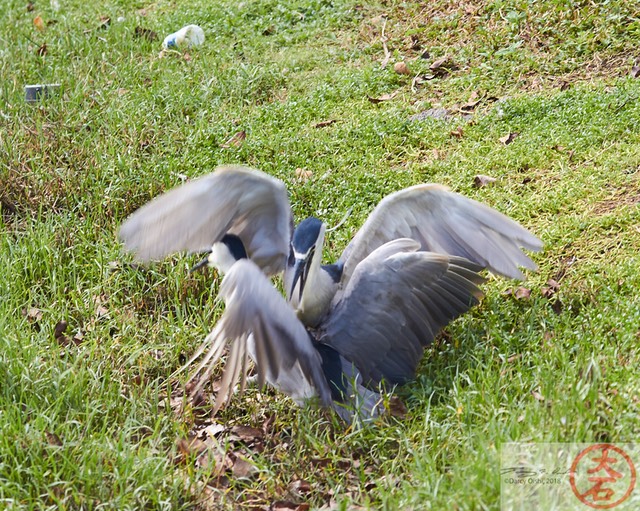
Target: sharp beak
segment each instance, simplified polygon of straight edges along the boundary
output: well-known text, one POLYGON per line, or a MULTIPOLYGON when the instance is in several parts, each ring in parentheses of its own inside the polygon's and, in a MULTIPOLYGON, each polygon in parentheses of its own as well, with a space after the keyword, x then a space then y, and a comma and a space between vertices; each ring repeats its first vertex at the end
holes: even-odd
POLYGON ((307 258, 301 259, 296 258, 294 268, 294 276, 289 294, 289 301, 294 293, 296 286, 299 282, 298 300, 301 300, 311 264, 311 260, 313 256, 313 251, 308 254, 307 258))
POLYGON ((189 270, 189 273, 192 273, 201 269, 208 265, 209 261, 209 257, 210 251, 208 251, 203 259, 195 265, 189 270))
POLYGON ((299 288, 299 299, 301 298, 306 278, 307 270, 307 259, 296 259, 294 269, 294 275, 291 287, 289 291, 289 301, 294 293, 297 284, 300 283, 299 288))

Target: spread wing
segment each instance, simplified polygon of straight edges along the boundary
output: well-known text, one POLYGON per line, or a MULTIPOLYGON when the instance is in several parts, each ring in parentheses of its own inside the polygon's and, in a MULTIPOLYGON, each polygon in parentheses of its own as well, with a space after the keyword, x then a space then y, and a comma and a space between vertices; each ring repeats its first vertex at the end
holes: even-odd
POLYGON ((289 250, 292 216, 285 186, 282 182, 262 172, 242 167, 223 167, 210 174, 175 188, 149 202, 131 215, 121 227, 120 236, 126 248, 142 261, 159 259, 173 252, 207 250, 227 233, 237 234, 246 248, 249 257, 269 275, 276 274, 283 270, 289 250))
POLYGON ((299 402, 318 394, 322 404, 328 407, 331 403, 330 391, 322 369, 322 358, 314 347, 307 331, 297 318, 294 311, 255 264, 247 259, 241 259, 234 264, 221 282, 220 295, 225 301, 226 307, 224 313, 202 345, 182 369, 189 367, 197 358, 206 353, 188 380, 194 380, 202 369, 206 368, 205 373, 199 377, 193 393, 204 385, 229 343, 230 348, 215 406, 216 410, 232 397, 234 385, 240 377, 242 390, 245 384, 248 356, 254 357, 260 385, 266 380, 299 402))
POLYGON ((483 295, 477 285, 485 280, 477 273, 482 267, 458 257, 419 251, 419 243, 410 239, 398 239, 382 246, 374 251, 357 266, 341 297, 334 306, 325 323, 320 326, 319 342, 330 346, 355 365, 362 375, 364 383, 371 388, 383 381, 389 384, 401 384, 415 377, 415 370, 422 357, 424 348, 430 344, 440 329, 476 304, 483 295))
POLYGON ((387 196, 378 205, 347 247, 339 260, 344 263, 343 281, 347 282, 357 265, 374 250, 390 240, 404 237, 413 239, 420 243, 420 250, 462 257, 494 272, 508 277, 522 279, 523 275, 517 266, 536 270, 536 265, 521 251, 520 247, 536 251, 541 249, 542 242, 513 220, 486 205, 450 191, 444 186, 433 184, 425 184, 411 187, 387 196))

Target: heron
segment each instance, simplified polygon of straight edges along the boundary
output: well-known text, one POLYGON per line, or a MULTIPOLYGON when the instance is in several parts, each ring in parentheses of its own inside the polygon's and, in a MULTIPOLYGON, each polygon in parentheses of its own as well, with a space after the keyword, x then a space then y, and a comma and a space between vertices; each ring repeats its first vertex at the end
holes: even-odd
POLYGON ((190 367, 199 359, 188 381, 198 378, 193 393, 202 388, 221 358, 227 353, 214 411, 230 401, 239 380, 241 393, 246 385, 250 358, 255 362, 258 384, 270 383, 300 405, 316 399, 322 407, 334 408, 346 421, 358 417, 371 418, 380 414, 380 393, 413 380, 424 351, 443 327, 478 303, 482 297, 483 269, 510 278, 525 278, 519 267, 535 270, 536 265, 522 250, 540 251, 542 242, 518 223, 490 207, 434 184, 416 185, 386 196, 375 208, 335 263, 322 264, 326 226, 319 218, 306 218, 294 230, 293 217, 284 183, 268 174, 247 167, 227 166, 166 192, 134 212, 120 228, 120 238, 138 260, 148 262, 178 251, 203 252, 207 255, 201 264, 215 267, 223 276, 218 296, 226 302, 222 316, 184 367, 190 367), (285 298, 273 285, 269 278, 284 272, 285 298))

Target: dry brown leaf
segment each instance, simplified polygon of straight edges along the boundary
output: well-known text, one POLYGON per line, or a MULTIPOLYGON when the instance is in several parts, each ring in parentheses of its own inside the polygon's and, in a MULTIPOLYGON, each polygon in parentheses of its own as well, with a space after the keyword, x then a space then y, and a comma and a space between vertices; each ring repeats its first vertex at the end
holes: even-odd
POLYGON ((230 433, 234 436, 239 440, 245 443, 250 443, 263 438, 264 434, 264 430, 248 426, 239 425, 231 427, 230 433))
POLYGON ((521 355, 519 354, 514 354, 507 358, 507 363, 511 364, 521 357, 521 355))
POLYGON ((186 51, 183 55, 183 59, 188 62, 190 62, 192 59, 191 55, 187 52, 186 51))
POLYGON ((312 171, 301 168, 296 168, 295 172, 296 178, 302 181, 306 181, 310 179, 313 175, 312 171))
POLYGON ((285 501, 282 500, 273 502, 270 507, 270 511, 297 511, 299 504, 289 501, 285 501))
POLYGON ((54 433, 51 433, 45 430, 45 434, 47 441, 48 444, 54 446, 61 446, 64 444, 63 443, 58 435, 54 433))
POLYGON ((559 289, 559 283, 553 279, 549 279, 546 284, 546 286, 541 287, 541 295, 546 298, 551 298, 556 294, 559 289))
POLYGON ((54 337, 58 343, 66 346, 69 342, 65 334, 65 332, 68 326, 67 322, 65 320, 61 320, 55 325, 54 330, 54 337))
POLYGON ((473 183, 474 187, 478 188, 482 188, 487 186, 497 181, 497 179, 493 177, 485 175, 475 175, 473 183))
POLYGON ((226 428, 223 424, 215 423, 210 424, 204 428, 201 432, 201 437, 206 440, 208 438, 214 438, 226 430, 226 428))
POLYGON ((514 297, 518 300, 527 299, 529 299, 531 294, 531 290, 522 286, 521 286, 516 289, 514 293, 514 297))
POLYGON ((254 464, 247 460, 239 456, 236 456, 232 466, 231 470, 234 476, 238 478, 247 478, 254 475, 258 472, 258 468, 254 464))
POLYGON ((510 133, 504 136, 499 138, 499 141, 505 145, 508 145, 513 142, 513 140, 520 134, 517 132, 510 132, 510 133))
POLYGON ((394 64, 394 70, 397 74, 406 75, 411 75, 411 71, 410 70, 405 62, 398 62, 394 64))
POLYGON ((26 8, 27 12, 31 12, 35 10, 35 6, 33 2, 28 2, 26 8))
POLYGON ((329 126, 339 121, 335 120, 336 119, 330 119, 332 120, 322 121, 317 123, 313 125, 313 128, 321 128, 329 126))
POLYGON ((105 29, 109 27, 111 23, 111 18, 108 16, 104 15, 99 17, 100 24, 98 28, 101 29, 105 29))
POLYGON ((452 70, 456 69, 456 66, 449 56, 445 56, 441 58, 434 61, 429 67, 432 73, 433 73, 437 76, 441 77, 449 74, 452 70))
POLYGON ((45 43, 44 43, 36 50, 36 54, 39 56, 44 56, 47 54, 48 50, 47 44, 45 43))
POLYGON ((457 138, 461 138, 464 136, 464 132, 462 127, 458 127, 450 132, 450 136, 457 138))
POLYGON ((28 309, 23 309, 23 314, 27 319, 31 321, 38 322, 42 320, 43 314, 42 310, 39 309, 35 307, 31 307, 28 309))
POLYGON ((390 416, 400 419, 404 419, 408 412, 407 408, 403 401, 397 396, 394 395, 390 397, 387 406, 387 410, 390 416))
POLYGON ((45 29, 45 24, 41 16, 37 16, 33 19, 33 23, 35 27, 38 31, 43 32, 45 29))
POLYGON ((631 72, 630 74, 632 78, 639 78, 640 76, 640 65, 638 64, 637 64, 632 67, 631 72))
POLYGON ((176 463, 184 463, 189 456, 199 456, 207 450, 207 445, 202 441, 195 437, 189 438, 179 438, 176 440, 177 456, 175 460, 176 463))
POLYGON ((545 401, 545 397, 540 393, 539 392, 534 390, 534 391, 531 392, 531 395, 537 400, 541 402, 543 402, 545 401))
POLYGON ((225 148, 236 147, 240 147, 246 138, 246 133, 243 129, 232 136, 232 137, 219 147, 225 148))
POLYGON ((155 31, 139 26, 137 26, 134 31, 134 37, 138 38, 142 38, 146 39, 151 42, 158 40, 158 35, 155 31))
POLYGON ((372 103, 376 104, 393 99, 398 93, 398 91, 396 91, 388 94, 384 94, 376 98, 367 95, 367 99, 372 103))
POLYGON ((294 481, 289 484, 289 490, 294 493, 299 495, 302 494, 309 494, 312 490, 312 485, 307 480, 299 479, 294 481))

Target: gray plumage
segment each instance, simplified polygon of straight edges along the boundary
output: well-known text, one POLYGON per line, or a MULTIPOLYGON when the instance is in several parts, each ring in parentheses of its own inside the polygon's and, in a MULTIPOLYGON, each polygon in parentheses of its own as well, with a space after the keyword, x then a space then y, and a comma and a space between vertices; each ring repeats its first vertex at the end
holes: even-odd
POLYGON ((508 277, 524 278, 519 266, 535 270, 536 264, 520 249, 539 250, 543 244, 519 224, 485 205, 452 192, 440 185, 419 185, 391 194, 380 202, 333 266, 321 266, 325 227, 319 220, 307 219, 292 233, 292 216, 284 184, 266 174, 241 167, 226 167, 168 192, 136 211, 119 231, 126 247, 141 261, 153 260, 177 251, 209 251, 208 263, 226 272, 219 291, 227 306, 217 324, 185 367, 202 357, 189 379, 197 378, 196 390, 208 380, 217 362, 226 354, 225 366, 215 410, 230 398, 239 379, 244 390, 249 358, 255 360, 259 383, 267 381, 300 404, 315 396, 323 406, 333 406, 341 416, 348 419, 350 406, 368 418, 380 412, 378 390, 411 381, 425 349, 443 327, 478 303, 483 295, 478 286, 485 280, 478 273, 484 268, 508 277), (283 271, 288 303, 273 287, 267 277, 283 271))
POLYGON ((208 250, 227 233, 236 234, 242 241, 250 258, 269 275, 275 275, 283 271, 289 251, 289 242, 291 235, 292 218, 286 188, 282 182, 264 173, 243 167, 222 167, 214 172, 175 188, 159 196, 132 214, 122 226, 119 234, 127 249, 133 253, 137 259, 144 262, 161 259, 172 253, 181 251, 200 252, 208 250))

